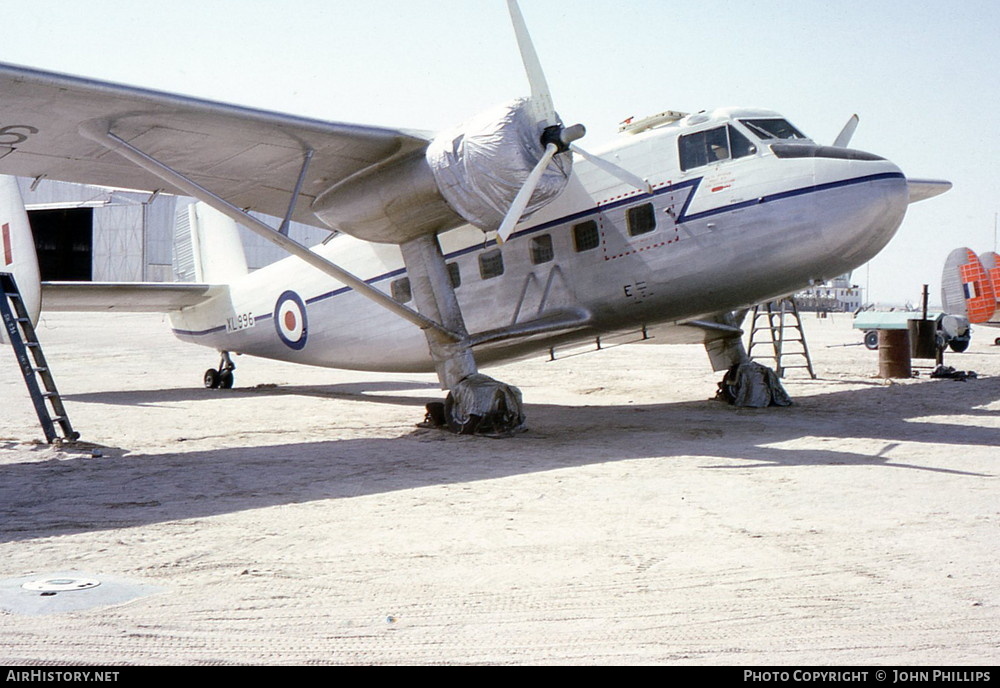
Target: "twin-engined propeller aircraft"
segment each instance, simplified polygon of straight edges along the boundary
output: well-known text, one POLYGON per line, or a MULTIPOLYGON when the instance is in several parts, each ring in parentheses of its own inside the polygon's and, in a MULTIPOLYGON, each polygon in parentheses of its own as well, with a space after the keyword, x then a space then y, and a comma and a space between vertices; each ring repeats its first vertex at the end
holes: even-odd
MULTIPOLYGON (((660 341, 703 341, 716 371, 747 362, 738 320, 742 309, 849 271, 873 257, 897 231, 909 203, 944 192, 949 182, 907 179, 896 165, 876 155, 847 148, 858 119, 852 118, 832 146, 817 144, 775 111, 737 108, 688 113, 667 112, 624 124, 617 142, 590 153, 576 143, 585 133, 582 125, 566 126, 555 113, 549 89, 515 0, 507 0, 532 93, 438 135, 311 120, 0 64, 0 173, 188 195, 200 200, 188 211, 197 284, 50 284, 43 289, 46 310, 168 310, 176 337, 221 351, 221 366, 204 374, 207 387, 233 386, 232 352, 321 366, 395 372, 436 372, 448 396, 438 420, 459 432, 510 432, 525 423, 519 390, 479 373, 479 364, 505 360, 612 333, 632 331, 660 341), (286 249, 290 257, 250 274, 242 257, 236 222, 286 249), (291 220, 339 231, 316 248, 305 247, 286 235, 291 220), (250 214, 252 210, 285 219, 277 230, 250 214)), ((1 206, 6 234, 30 232, 26 220, 7 219, 15 204, 8 181, 1 206)), ((32 261, 7 250, 8 267, 32 261)), ((28 270, 21 283, 39 282, 28 270)))

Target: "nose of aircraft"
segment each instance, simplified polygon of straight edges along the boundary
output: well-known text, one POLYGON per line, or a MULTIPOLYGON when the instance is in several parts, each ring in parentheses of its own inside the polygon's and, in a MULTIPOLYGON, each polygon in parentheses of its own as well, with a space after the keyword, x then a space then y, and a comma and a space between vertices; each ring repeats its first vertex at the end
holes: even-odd
POLYGON ((841 148, 833 150, 836 157, 817 156, 814 162, 817 188, 826 188, 833 192, 827 200, 826 242, 832 258, 846 271, 858 267, 872 258, 892 239, 904 218, 909 199, 906 178, 898 166, 888 160, 868 153, 841 148))

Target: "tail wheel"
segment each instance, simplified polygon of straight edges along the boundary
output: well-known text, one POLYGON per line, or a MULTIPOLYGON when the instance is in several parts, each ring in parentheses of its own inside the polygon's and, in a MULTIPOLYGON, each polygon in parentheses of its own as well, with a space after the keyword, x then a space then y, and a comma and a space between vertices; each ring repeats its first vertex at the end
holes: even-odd
POLYGON ((870 350, 878 350, 878 335, 877 331, 869 331, 865 333, 864 340, 864 345, 870 350))
MULTIPOLYGON (((220 387, 221 381, 219 370, 209 369, 204 372, 204 387, 210 389, 216 389, 220 387)), ((232 377, 230 372, 230 381, 232 377)))

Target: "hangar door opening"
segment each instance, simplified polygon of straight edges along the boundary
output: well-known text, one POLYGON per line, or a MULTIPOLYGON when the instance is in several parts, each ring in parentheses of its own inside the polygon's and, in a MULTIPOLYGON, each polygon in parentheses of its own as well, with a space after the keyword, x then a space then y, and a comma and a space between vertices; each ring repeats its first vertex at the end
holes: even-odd
POLYGON ((42 281, 91 281, 93 260, 93 208, 70 208, 53 210, 35 210, 28 213, 36 248, 42 281))

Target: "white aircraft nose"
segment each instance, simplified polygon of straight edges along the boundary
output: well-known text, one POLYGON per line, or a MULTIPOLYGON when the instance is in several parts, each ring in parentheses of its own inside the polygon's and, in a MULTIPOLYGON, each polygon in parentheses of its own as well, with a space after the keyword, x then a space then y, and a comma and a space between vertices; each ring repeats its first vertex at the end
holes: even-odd
POLYGON ((893 238, 904 217, 910 199, 905 176, 894 163, 874 155, 848 149, 834 149, 844 156, 836 158, 816 157, 815 162, 816 187, 830 192, 818 194, 823 197, 823 213, 828 221, 824 229, 825 239, 831 257, 841 264, 843 271, 854 269, 871 259, 893 238))

